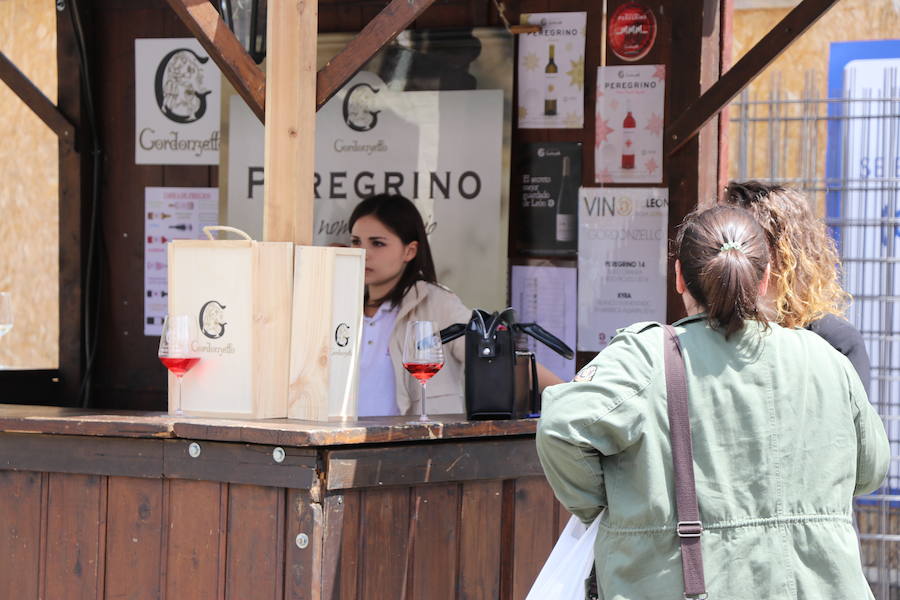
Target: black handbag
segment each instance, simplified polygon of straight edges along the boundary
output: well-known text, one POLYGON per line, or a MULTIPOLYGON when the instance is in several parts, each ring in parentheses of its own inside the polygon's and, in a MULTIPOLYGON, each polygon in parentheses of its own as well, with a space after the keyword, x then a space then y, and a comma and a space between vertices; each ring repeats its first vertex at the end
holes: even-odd
POLYGON ((533 337, 567 359, 574 357, 573 351, 563 342, 536 323, 517 323, 515 309, 508 308, 500 312, 488 313, 482 310, 474 310, 468 323, 452 325, 441 331, 442 342, 447 343, 465 334, 465 398, 467 417, 471 420, 496 419, 508 419, 516 417, 535 416, 539 413, 539 394, 535 356, 530 352, 516 352, 515 345, 517 336, 524 334, 533 337), (516 385, 516 375, 517 365, 521 366, 523 359, 527 360, 530 373, 527 391, 520 389, 523 384, 516 385), (517 405, 516 398, 527 398, 525 406, 517 405))

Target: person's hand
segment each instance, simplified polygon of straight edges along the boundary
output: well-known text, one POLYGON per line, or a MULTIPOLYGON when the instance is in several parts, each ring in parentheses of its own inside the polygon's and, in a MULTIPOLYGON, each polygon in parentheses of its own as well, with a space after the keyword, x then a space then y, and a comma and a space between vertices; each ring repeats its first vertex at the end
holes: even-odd
POLYGON ((543 392, 544 388, 565 382, 554 373, 540 363, 536 363, 537 370, 538 388, 540 392, 543 392))

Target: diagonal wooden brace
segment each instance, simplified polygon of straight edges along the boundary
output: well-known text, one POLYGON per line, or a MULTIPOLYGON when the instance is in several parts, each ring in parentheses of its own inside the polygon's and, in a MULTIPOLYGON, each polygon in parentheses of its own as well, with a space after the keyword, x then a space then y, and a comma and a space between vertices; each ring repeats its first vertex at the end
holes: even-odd
POLYGON ((392 40, 429 7, 436 0, 392 0, 345 48, 322 68, 317 74, 316 106, 318 110, 378 52, 381 48, 392 40))
POLYGON ((225 76, 260 120, 265 122, 266 75, 248 54, 234 34, 227 26, 213 5, 209 0, 167 0, 170 6, 206 50, 225 76))
POLYGON ((6 55, 0 52, 0 81, 4 82, 50 129, 56 133, 60 140, 74 145, 75 127, 62 113, 42 92, 34 83, 11 62, 6 55))
MULTIPOLYGON (((166 0, 171 7, 204 47, 227 78, 260 120, 265 122, 266 77, 264 72, 256 65, 224 22, 215 8, 208 0, 166 0)), ((346 47, 317 73, 316 110, 320 108, 382 48, 406 28, 436 0, 392 0, 346 47)))
POLYGON ((667 154, 671 155, 675 153, 696 135, 703 126, 718 113, 793 42, 839 0, 803 0, 716 82, 681 114, 666 131, 667 154))

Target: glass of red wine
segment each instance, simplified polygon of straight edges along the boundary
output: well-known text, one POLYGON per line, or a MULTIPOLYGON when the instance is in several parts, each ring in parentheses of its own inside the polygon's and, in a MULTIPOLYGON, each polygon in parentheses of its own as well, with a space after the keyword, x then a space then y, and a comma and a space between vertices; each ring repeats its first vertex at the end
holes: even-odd
POLYGON ((433 321, 411 321, 407 325, 403 354, 403 365, 410 374, 421 383, 421 397, 419 422, 430 420, 426 412, 426 384, 442 367, 444 363, 444 358, 441 340, 437 326, 433 321))
POLYGON ((197 338, 196 332, 197 326, 193 319, 188 315, 180 315, 170 314, 165 317, 161 336, 158 355, 160 360, 177 379, 177 397, 175 415, 183 415, 182 404, 182 380, 184 375, 199 362, 200 358, 193 348, 197 338))

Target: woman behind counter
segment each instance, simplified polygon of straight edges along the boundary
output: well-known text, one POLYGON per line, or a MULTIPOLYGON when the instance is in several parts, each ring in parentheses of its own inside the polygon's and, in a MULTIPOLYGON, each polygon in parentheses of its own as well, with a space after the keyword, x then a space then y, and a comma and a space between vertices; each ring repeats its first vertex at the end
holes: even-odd
MULTIPOLYGON (((434 321, 440 330, 452 324, 468 322, 471 312, 454 293, 437 282, 434 264, 423 221, 418 210, 410 200, 400 195, 379 194, 362 200, 353 211, 349 220, 352 246, 366 249, 364 322, 360 363, 359 416, 386 416, 419 412, 420 384, 407 373, 402 365, 402 352, 407 323, 418 320, 434 321)), ((464 339, 460 338, 444 346, 445 362, 443 368, 428 382, 426 404, 428 414, 465 414, 464 391, 464 339)), ((538 363, 539 387, 560 383, 560 378, 538 363)))
MULTIPOLYGON (((381 194, 363 200, 356 206, 349 220, 352 247, 366 249, 365 278, 366 285, 361 356, 358 415, 363 416, 386 416, 419 412, 420 384, 407 373, 402 365, 402 352, 407 323, 417 320, 435 321, 439 329, 468 320, 471 313, 454 293, 437 283, 435 268, 421 215, 413 203, 404 196, 381 194)), ((430 414, 457 414, 465 412, 463 389, 464 343, 459 339, 445 346, 445 362, 443 368, 428 382, 426 404, 430 414)))
MULTIPOLYGON (((873 599, 861 567, 858 543, 852 522, 852 496, 877 489, 886 474, 891 455, 885 431, 849 361, 815 333, 767 322, 758 306, 769 284, 768 247, 764 233, 751 214, 741 208, 721 206, 687 216, 677 236, 676 286, 689 316, 675 324, 685 359, 697 496, 702 524, 701 542, 708 597, 735 600, 815 598, 820 599, 873 599)), ((584 521, 592 520, 605 508, 595 546, 596 573, 602 597, 611 600, 673 600, 683 598, 682 570, 676 523, 663 351, 663 329, 656 323, 640 323, 622 330, 573 382, 546 390, 536 444, 546 475, 561 502, 584 521)))

